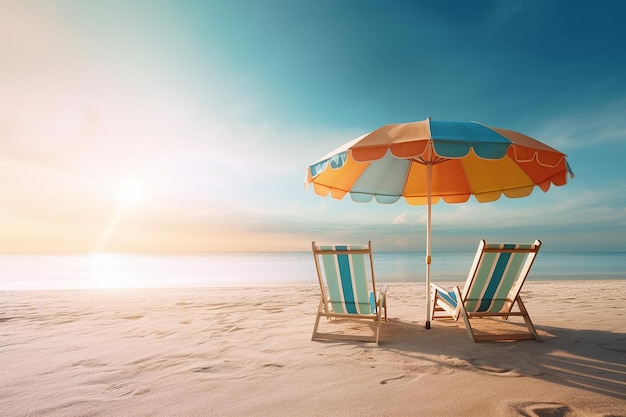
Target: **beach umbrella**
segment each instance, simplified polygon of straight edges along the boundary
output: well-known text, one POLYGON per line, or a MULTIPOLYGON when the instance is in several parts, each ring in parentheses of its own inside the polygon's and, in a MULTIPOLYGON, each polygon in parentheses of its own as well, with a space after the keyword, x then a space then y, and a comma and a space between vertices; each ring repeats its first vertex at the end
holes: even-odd
POLYGON ((316 194, 341 199, 347 194, 356 202, 394 203, 402 198, 410 205, 427 205, 426 268, 427 302, 426 328, 430 328, 431 206, 442 200, 448 203, 465 203, 472 195, 480 203, 498 200, 503 194, 510 198, 526 197, 536 186, 546 193, 551 185, 561 186, 566 184, 568 176, 574 176, 563 153, 526 135, 511 130, 491 127, 473 121, 439 121, 428 119, 422 121, 386 125, 353 140, 327 154, 308 167, 304 186, 312 185, 316 194))

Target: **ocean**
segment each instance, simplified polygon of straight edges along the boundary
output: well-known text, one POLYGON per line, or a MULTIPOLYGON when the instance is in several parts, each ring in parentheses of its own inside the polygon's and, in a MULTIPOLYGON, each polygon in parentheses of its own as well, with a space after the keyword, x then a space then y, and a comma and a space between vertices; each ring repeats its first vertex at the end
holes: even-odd
MULTIPOLYGON (((84 289, 117 288, 224 287, 228 286, 297 285, 318 285, 312 254, 308 252, 256 252, 252 253, 225 253, 160 255, 116 254, 24 255, 0 254, 0 290, 84 289)), ((626 252, 541 252, 536 260, 528 280, 566 280, 613 279, 626 280, 626 252)), ((424 252, 374 252, 374 263, 377 282, 425 282, 424 252)), ((430 275, 433 282, 464 282, 475 253, 433 253, 430 275)))

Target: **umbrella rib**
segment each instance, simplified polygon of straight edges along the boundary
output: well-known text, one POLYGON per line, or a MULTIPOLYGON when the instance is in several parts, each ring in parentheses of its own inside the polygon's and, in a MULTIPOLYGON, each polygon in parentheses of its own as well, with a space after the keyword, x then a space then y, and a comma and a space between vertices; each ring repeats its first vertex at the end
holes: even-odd
POLYGON ((416 158, 412 158, 413 161, 420 164, 425 165, 436 165, 444 162, 448 160, 450 159, 448 158, 444 158, 439 156, 435 156, 435 157, 429 160, 423 158, 425 157, 421 156, 420 156, 416 158))

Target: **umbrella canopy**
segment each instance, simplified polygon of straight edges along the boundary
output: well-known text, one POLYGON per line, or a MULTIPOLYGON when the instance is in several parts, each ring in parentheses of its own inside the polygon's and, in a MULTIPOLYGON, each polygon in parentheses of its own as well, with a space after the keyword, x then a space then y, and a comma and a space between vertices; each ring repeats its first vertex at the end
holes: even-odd
MULTIPOLYGON (((496 201, 503 194, 510 198, 526 197, 536 186, 545 192, 553 185, 566 185, 568 175, 574 177, 564 154, 528 136, 511 130, 489 127, 476 122, 454 121, 437 121, 429 119, 415 122, 385 125, 336 149, 309 166, 304 185, 312 184, 316 194, 341 199, 347 194, 356 202, 368 202, 374 199, 380 203, 394 203, 403 197, 409 205, 428 205, 426 267, 428 294, 430 285, 430 264, 431 206, 442 200, 448 203, 464 203, 473 195, 478 202, 496 201)), ((430 297, 428 297, 426 327, 430 328, 430 297)))

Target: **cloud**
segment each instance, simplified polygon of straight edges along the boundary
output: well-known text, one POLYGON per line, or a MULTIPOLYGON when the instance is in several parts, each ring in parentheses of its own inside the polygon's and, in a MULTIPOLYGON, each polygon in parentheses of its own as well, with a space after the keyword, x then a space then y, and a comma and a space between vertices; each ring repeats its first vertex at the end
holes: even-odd
POLYGON ((626 143, 626 120, 623 116, 626 112, 626 97, 606 102, 602 107, 588 108, 578 111, 571 109, 567 112, 545 123, 543 128, 538 130, 537 138, 545 138, 546 143, 555 148, 567 153, 575 149, 614 143, 626 143))
POLYGON ((392 224, 407 224, 408 222, 408 213, 406 212, 402 212, 392 220, 392 224))

